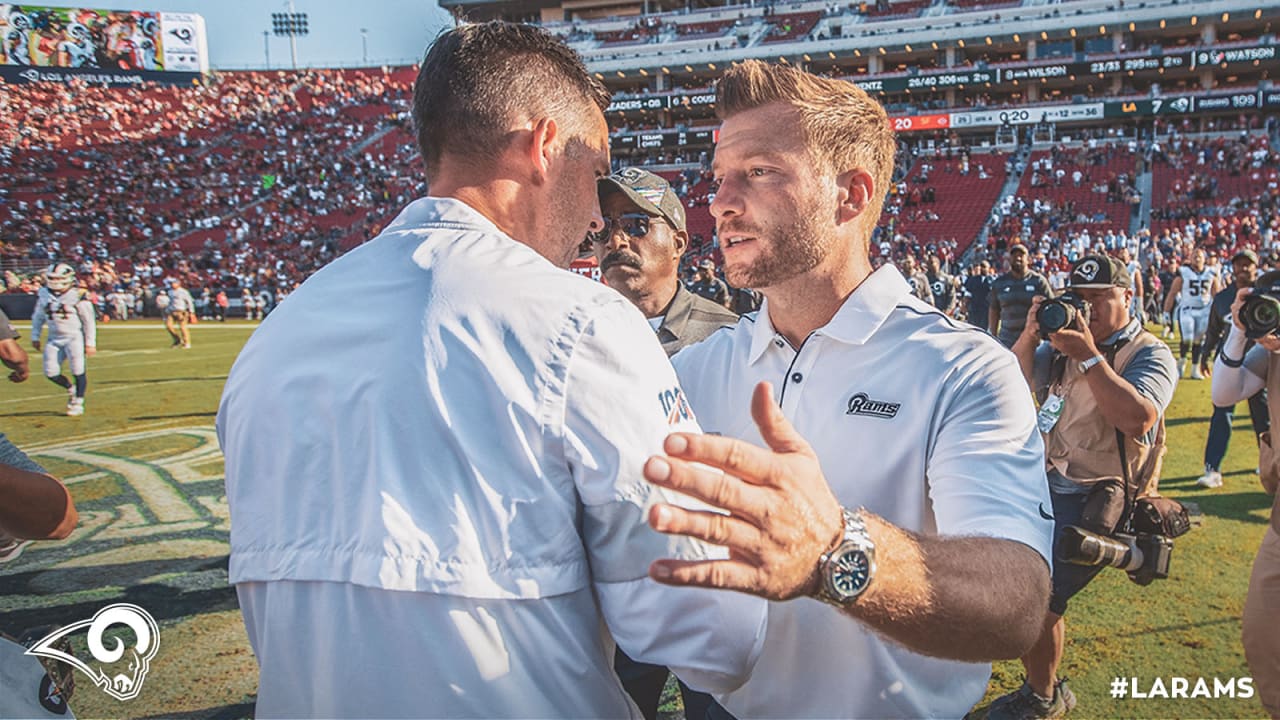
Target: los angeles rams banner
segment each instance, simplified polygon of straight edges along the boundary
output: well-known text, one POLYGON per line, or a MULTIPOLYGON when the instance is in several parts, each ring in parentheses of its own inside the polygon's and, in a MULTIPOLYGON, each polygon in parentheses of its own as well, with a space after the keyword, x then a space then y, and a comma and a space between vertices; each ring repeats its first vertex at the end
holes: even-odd
POLYGON ((0 2, 0 67, 21 71, 4 73, 7 80, 22 82, 59 81, 69 72, 99 77, 108 84, 130 84, 116 79, 166 72, 198 73, 207 69, 207 54, 203 18, 196 14, 53 7, 0 2), (26 70, 38 71, 21 75, 26 70))

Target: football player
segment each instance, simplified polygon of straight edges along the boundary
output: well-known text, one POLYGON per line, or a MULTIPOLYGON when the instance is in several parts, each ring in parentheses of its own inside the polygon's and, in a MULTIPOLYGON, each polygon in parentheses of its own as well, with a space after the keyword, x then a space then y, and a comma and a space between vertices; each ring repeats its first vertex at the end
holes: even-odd
POLYGON ((1190 263, 1181 267, 1166 298, 1164 309, 1166 313, 1172 312, 1174 301, 1178 306, 1178 322, 1181 334, 1180 343, 1180 377, 1189 377, 1193 379, 1204 379, 1200 368, 1204 337, 1207 331, 1210 306, 1213 296, 1221 289, 1216 271, 1206 266, 1206 252, 1197 247, 1190 255, 1190 263), (1188 349, 1192 351, 1188 359, 1188 349))
POLYGON ((43 348, 44 373, 49 380, 67 390, 68 400, 66 411, 67 416, 83 416, 85 395, 87 385, 86 358, 96 354, 96 318, 94 308, 83 290, 76 286, 75 270, 66 263, 56 263, 45 272, 46 286, 39 290, 32 320, 31 342, 35 350, 41 350, 41 334, 47 322, 49 329, 47 342, 43 348), (61 373, 64 361, 69 364, 75 385, 61 373))

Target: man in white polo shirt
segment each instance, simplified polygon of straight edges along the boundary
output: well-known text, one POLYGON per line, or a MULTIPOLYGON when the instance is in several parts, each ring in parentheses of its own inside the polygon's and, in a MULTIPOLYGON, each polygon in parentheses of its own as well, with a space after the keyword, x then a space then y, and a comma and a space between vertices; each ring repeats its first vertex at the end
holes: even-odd
POLYGON ((649 512, 654 528, 729 546, 730 561, 658 561, 649 572, 662 582, 743 590, 771 599, 765 647, 749 682, 716 698, 736 717, 958 718, 983 697, 993 658, 1017 658, 1034 642, 1048 603, 1051 515, 1035 412, 1014 358, 991 337, 945 316, 916 297, 893 267, 872 270, 867 247, 893 167, 894 139, 882 107, 851 83, 815 77, 793 68, 748 61, 728 70, 718 84, 716 111, 724 121, 713 166, 720 187, 712 205, 730 283, 763 290, 765 305, 755 317, 681 352, 673 360, 699 420, 712 435, 673 434, 645 469, 646 478, 730 510, 729 517, 660 505, 649 512), (728 476, 698 467, 692 460, 725 470, 728 476))
POLYGON ((650 561, 673 552, 689 558, 725 556, 703 542, 660 536, 644 522, 648 506, 676 495, 643 482, 641 467, 672 429, 698 430, 673 371, 644 316, 620 294, 565 270, 588 230, 602 230, 595 181, 608 174, 607 94, 563 43, 538 28, 497 22, 459 27, 441 35, 426 56, 415 88, 414 117, 432 194, 411 204, 378 237, 315 273, 268 316, 231 369, 218 415, 231 520, 230 572, 260 670, 256 713, 261 717, 641 717, 612 670, 614 642, 639 661, 667 665, 694 688, 724 692, 748 677, 762 641, 767 604, 754 597, 661 586, 646 576, 650 561))

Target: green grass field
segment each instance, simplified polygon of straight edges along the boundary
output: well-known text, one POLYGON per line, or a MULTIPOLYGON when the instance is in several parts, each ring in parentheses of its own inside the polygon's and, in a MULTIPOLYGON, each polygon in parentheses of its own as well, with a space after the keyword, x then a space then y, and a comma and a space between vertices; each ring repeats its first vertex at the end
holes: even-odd
MULTIPOLYGON (((173 350, 161 325, 147 321, 104 325, 99 330, 99 354, 90 361, 87 414, 80 418, 64 417, 65 392, 40 377, 38 355, 32 354, 33 378, 23 385, 6 384, 0 398, 0 430, 69 484, 81 513, 81 527, 65 542, 33 544, 18 560, 0 567, 0 629, 11 633, 41 624, 75 622, 114 600, 134 602, 150 611, 161 625, 162 645, 140 697, 125 704, 108 697, 81 675, 71 705, 79 717, 238 717, 249 713, 256 682, 254 666, 231 589, 226 584, 227 524, 221 460, 212 428, 226 372, 254 326, 243 322, 201 323, 193 328, 193 350, 173 350)), ((1155 678, 1222 679, 1248 676, 1239 638, 1241 612, 1252 558, 1264 532, 1271 504, 1254 475, 1256 452, 1244 404, 1225 465, 1225 487, 1210 492, 1196 488, 1210 413, 1209 381, 1183 381, 1168 415, 1169 450, 1162 487, 1167 495, 1196 502, 1204 513, 1204 525, 1176 542, 1171 579, 1141 589, 1117 571, 1107 571, 1073 602, 1067 617, 1067 650, 1063 668, 1080 702, 1073 718, 1252 718, 1264 716, 1256 699, 1110 699, 1111 678, 1135 676, 1147 688, 1155 678)), ((987 701, 1019 686, 1022 668, 1016 663, 997 663, 987 701)), ((663 710, 678 713, 678 701, 669 697, 663 710)))

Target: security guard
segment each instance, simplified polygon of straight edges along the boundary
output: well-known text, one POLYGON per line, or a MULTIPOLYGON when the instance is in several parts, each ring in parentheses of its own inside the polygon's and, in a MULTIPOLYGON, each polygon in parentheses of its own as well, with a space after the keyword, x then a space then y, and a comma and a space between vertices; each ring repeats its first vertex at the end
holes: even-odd
MULTIPOLYGON (((1124 478, 1135 498, 1154 490, 1164 449, 1164 413, 1176 386, 1177 368, 1171 350, 1128 312, 1133 291, 1128 271, 1122 262, 1105 255, 1088 255, 1073 265, 1068 290, 1084 301, 1086 309, 1042 344, 1037 312, 1046 299, 1034 299, 1024 329, 1012 348, 1041 406, 1038 420, 1045 439, 1047 468, 1055 522, 1055 558, 1062 527, 1079 524, 1090 491, 1102 480, 1124 478)), ((1069 599, 1086 586, 1101 568, 1055 562, 1049 611, 1039 640, 1022 659, 1028 678, 1020 689, 995 701, 988 712, 991 720, 1054 718, 1065 716, 1075 705, 1075 697, 1057 673, 1064 649, 1063 617, 1069 599)))

